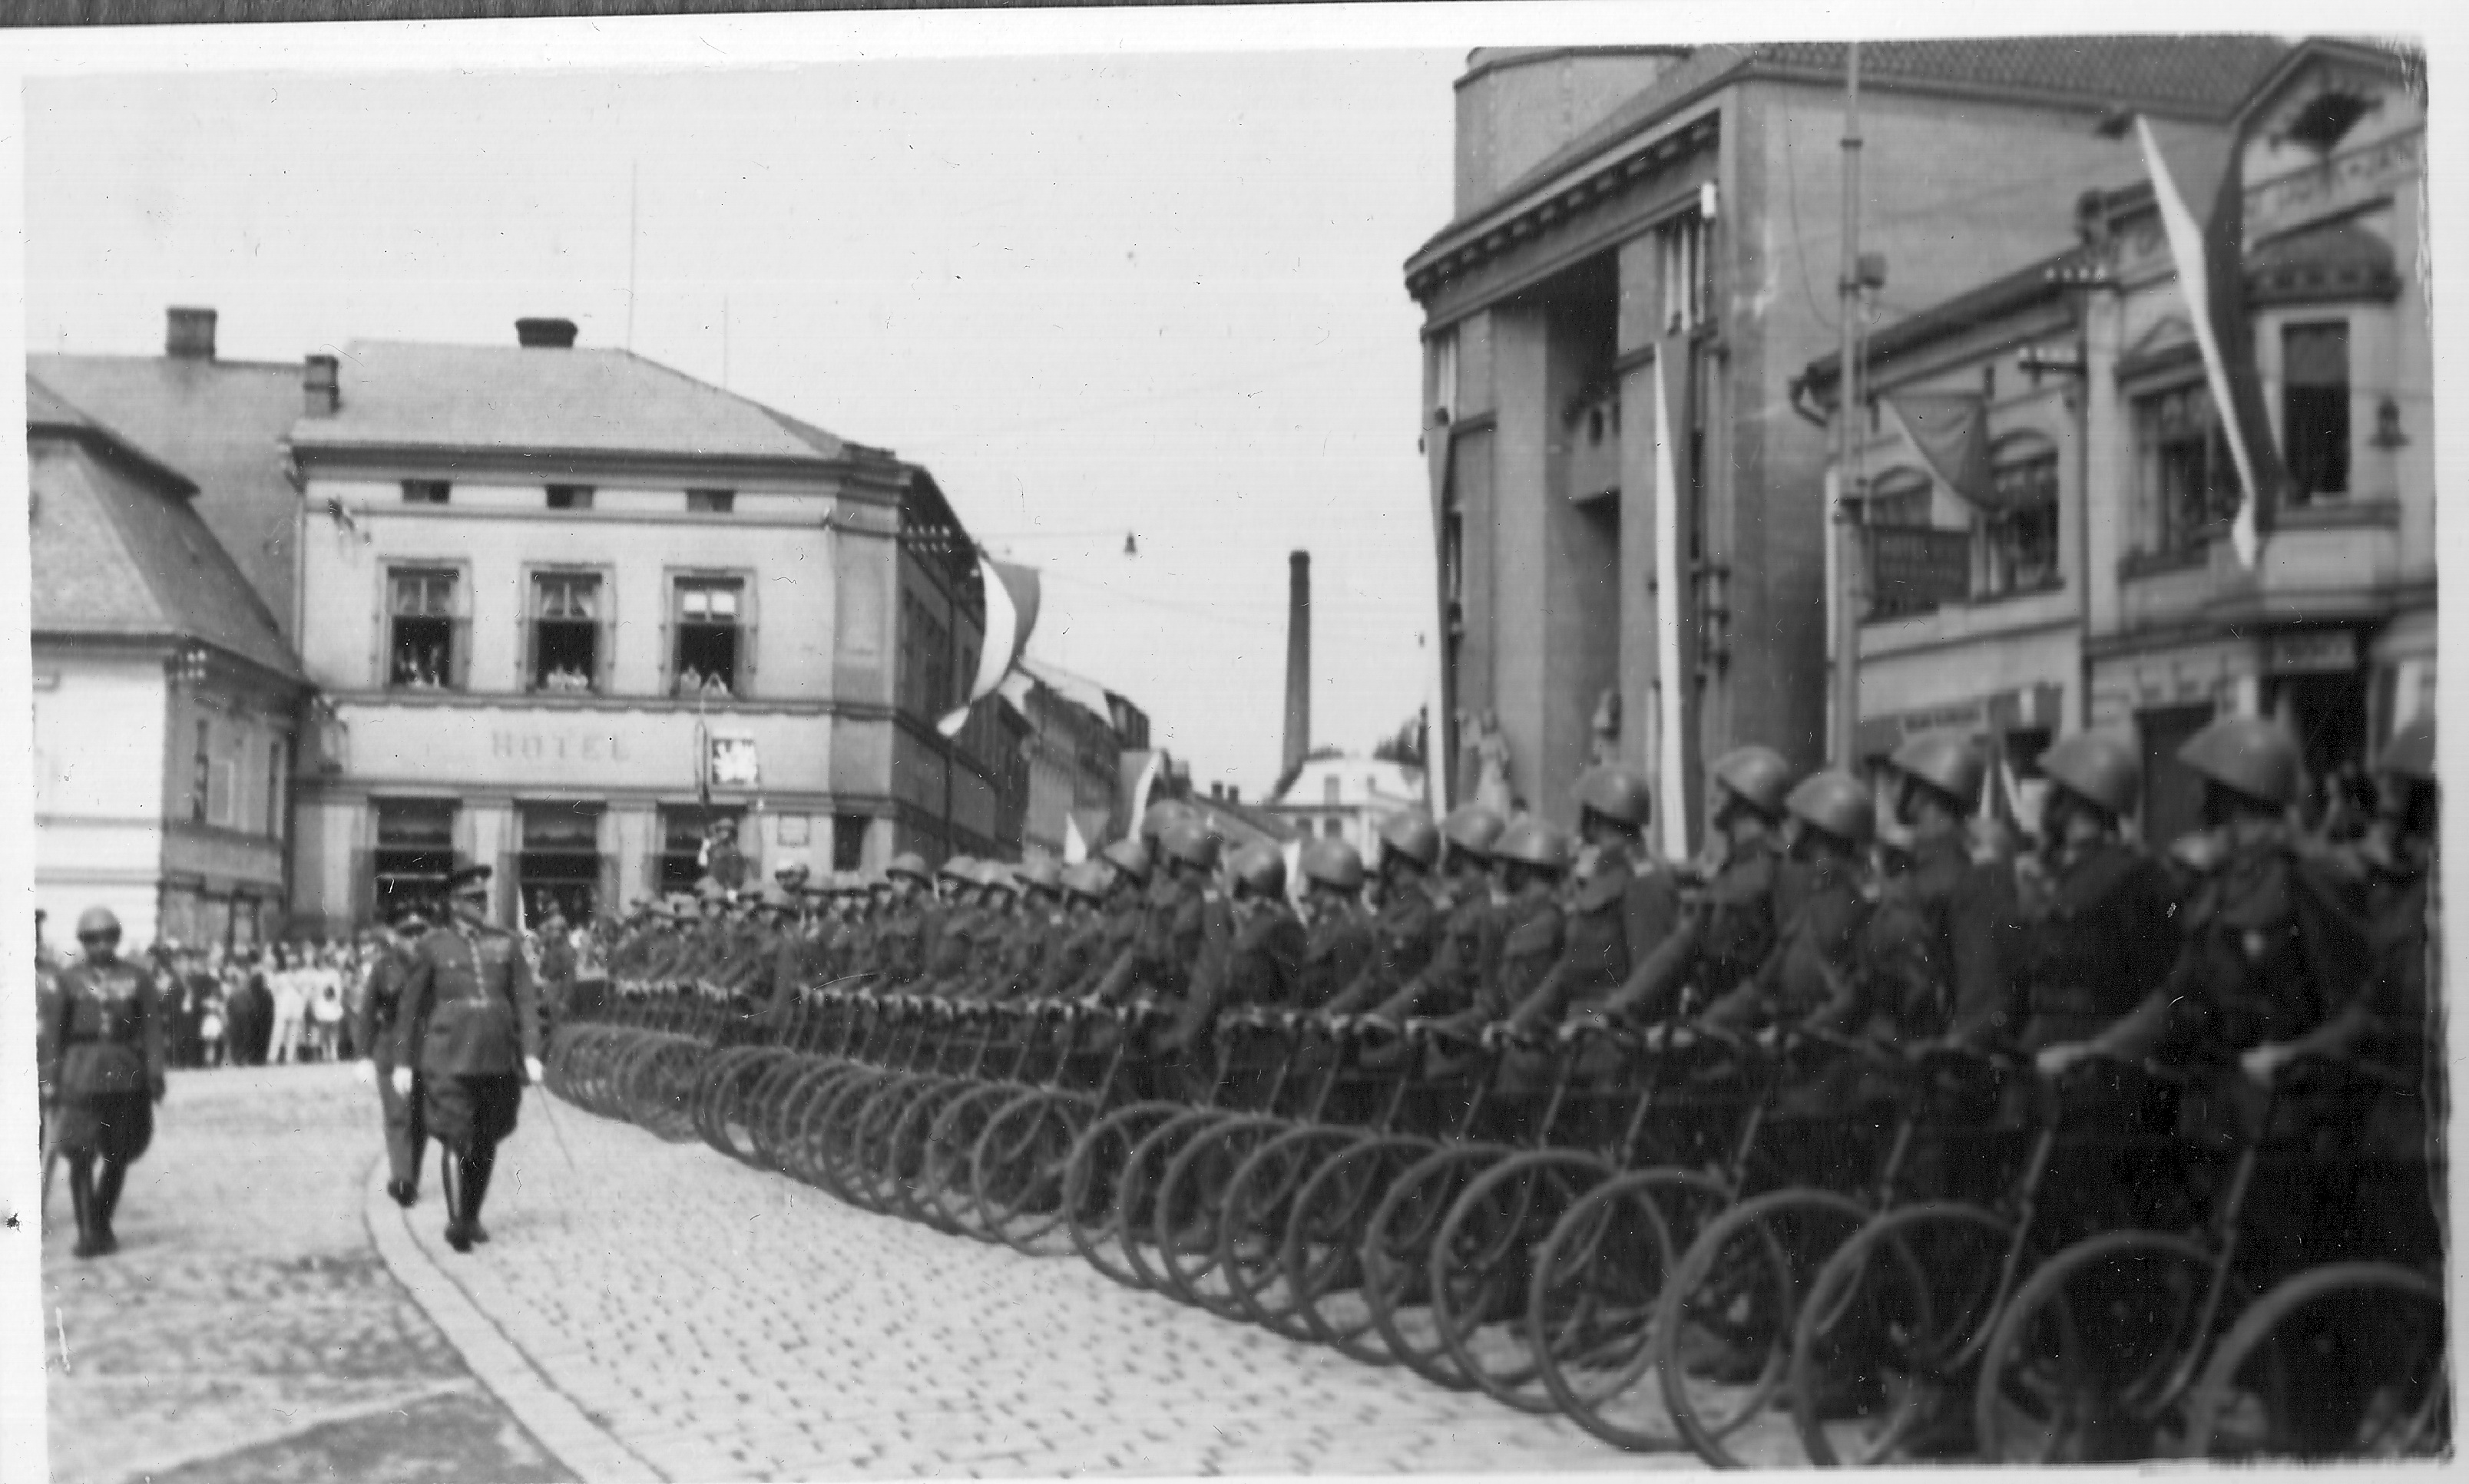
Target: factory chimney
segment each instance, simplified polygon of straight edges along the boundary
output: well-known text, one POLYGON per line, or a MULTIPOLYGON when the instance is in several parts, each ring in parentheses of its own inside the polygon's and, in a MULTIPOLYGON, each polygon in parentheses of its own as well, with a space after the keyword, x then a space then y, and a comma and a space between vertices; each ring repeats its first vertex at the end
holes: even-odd
POLYGON ((1289 627, 1284 720, 1283 772, 1289 777, 1296 772, 1310 747, 1309 687, 1310 652, 1310 559, 1307 551, 1297 550, 1290 554, 1289 627))

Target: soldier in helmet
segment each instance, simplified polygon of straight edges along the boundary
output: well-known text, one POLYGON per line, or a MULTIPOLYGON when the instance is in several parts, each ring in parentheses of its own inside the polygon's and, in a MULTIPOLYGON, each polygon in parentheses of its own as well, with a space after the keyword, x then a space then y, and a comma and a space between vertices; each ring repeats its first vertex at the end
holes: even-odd
POLYGON ((1437 906, 1431 877, 1441 867, 1443 845, 1441 830, 1422 810, 1395 812, 1380 823, 1376 915, 1372 925, 1373 949, 1361 971, 1323 1006, 1325 1015, 1343 1016, 1362 1012, 1388 999, 1424 969, 1441 938, 1444 916, 1437 906))
POLYGON ((2164 976, 2177 955, 2176 902, 2167 874, 2144 849, 2126 838, 2121 826, 2141 795, 2141 770, 2135 748, 2125 740, 2093 731, 2067 737, 2043 755, 2040 765, 2049 787, 2042 811, 2041 845, 2030 879, 2038 883, 2024 903, 2024 929, 2018 944, 2024 1019, 2019 1044, 2027 1052, 2092 1036, 2129 1012, 2164 976))
POLYGON ((1174 1023, 1158 1042, 1161 1049, 1174 1055, 1193 1049, 1221 1012, 1249 1008, 1293 1008, 1307 948, 1304 928, 1286 901, 1286 871, 1282 853, 1276 846, 1257 841, 1238 849, 1227 863, 1231 885, 1228 910, 1231 928, 1227 948, 1194 977, 1190 992, 1177 1007, 1174 1023))
MULTIPOLYGON (((1303 909, 1309 925, 1307 946, 1291 1004, 1295 1009, 1323 1010, 1363 974, 1373 959, 1376 940, 1361 907, 1366 874, 1358 851, 1341 839, 1321 837, 1304 843, 1298 859, 1304 887, 1303 909)), ((1282 891, 1284 874, 1281 856, 1280 886, 1282 891)))
POLYGON ((158 989, 148 970, 118 956, 122 925, 109 909, 98 906, 81 913, 76 929, 82 959, 59 973, 39 1043, 49 1055, 38 1080, 55 1100, 44 1120, 55 1153, 65 1161, 79 1236, 73 1254, 81 1260, 108 1254, 118 1248, 112 1221, 129 1166, 147 1152, 153 1129, 152 1107, 166 1093, 164 1032, 158 989))
POLYGON ((1140 840, 1126 839, 1110 843, 1096 860, 1105 870, 1097 914, 1102 927, 1089 965, 1072 984, 1062 989, 1062 996, 1095 1003, 1100 1001, 1104 982, 1134 949, 1146 917, 1146 899, 1152 875, 1151 853, 1140 840))
POLYGON ((1597 1005, 1622 987, 1677 925, 1678 897, 1671 873, 1646 856, 1643 836, 1651 815, 1651 796, 1644 780, 1624 768, 1600 765, 1581 774, 1573 791, 1581 808, 1580 831, 1598 854, 1596 869, 1569 900, 1563 955, 1515 1008, 1511 1018, 1517 1031, 1530 1034, 1561 1021, 1571 1010, 1597 1005))
POLYGON ((1606 1021, 1653 1022, 1680 1012, 1683 988, 1694 983, 1708 1002, 1722 995, 1757 972, 1772 951, 1781 927, 1797 902, 1779 839, 1794 773, 1779 753, 1754 744, 1725 753, 1712 767, 1717 798, 1710 825, 1724 846, 1720 866, 1685 908, 1679 928, 1638 963, 1627 981, 1602 1003, 1596 1013, 1606 1021))
MULTIPOLYGON (((1168 827, 1162 840, 1163 879, 1153 881, 1140 941, 1111 973, 1099 993, 1114 1003, 1137 989, 1170 1014, 1191 994, 1195 984, 1211 970, 1208 956, 1226 942, 1232 925, 1227 905, 1208 889, 1221 852, 1216 834, 1196 818, 1185 818, 1168 827)), ((1206 1067, 1170 1059, 1153 1069, 1158 1092, 1173 1095, 1195 1088, 1205 1078, 1206 1067)))
POLYGON ((874 969, 879 976, 874 985, 878 993, 889 993, 913 987, 925 971, 930 924, 928 912, 934 882, 924 859, 914 852, 901 852, 887 864, 884 884, 878 898, 881 915, 878 921, 874 969))
POLYGON ((541 1081, 541 1027, 532 976, 515 937, 486 921, 492 867, 473 862, 449 873, 450 922, 420 938, 402 995, 397 1061, 391 1079, 399 1096, 410 1096, 416 1071, 421 1082, 425 1126, 448 1153, 440 1167, 449 1211, 446 1240, 459 1253, 489 1238, 479 1220, 492 1176, 497 1145, 515 1130, 524 1084, 541 1081))
POLYGON ((1908 931, 1885 956, 1904 966, 1901 985, 1886 992, 1897 1003, 1879 1007, 1898 1019, 1906 1037, 1968 1044, 2009 1039, 2020 1029, 2011 1001, 2014 943, 2019 915, 2011 874, 1974 860, 1967 823, 1977 810, 1987 760, 1971 737, 1940 731, 1908 740, 1889 760, 1893 810, 1909 842, 1910 869, 1894 879, 1886 916, 1909 924, 1908 931))
POLYGON ((371 969, 358 1010, 353 1041, 366 1052, 363 1077, 378 1084, 389 1168, 386 1194, 402 1207, 415 1205, 427 1139, 417 1086, 408 1094, 397 1092, 392 1075, 399 1050, 399 1022, 402 993, 413 961, 415 947, 427 930, 427 919, 418 909, 407 907, 398 914, 371 969))
POLYGON ((1507 823, 1487 806, 1469 803, 1452 810, 1439 827, 1442 842, 1442 883, 1433 902, 1442 919, 1441 936, 1423 969, 1369 1012, 1373 1020, 1398 1026, 1417 1016, 1443 1016, 1461 1012, 1472 1004, 1477 985, 1489 981, 1496 970, 1500 924, 1494 848, 1507 823))
POLYGON ((1109 891, 1114 870, 1100 857, 1078 862, 1060 871, 1057 880, 1061 898, 1050 943, 1043 952, 1029 993, 1034 998, 1067 1000, 1096 965, 1108 928, 1100 908, 1109 891))
POLYGON ((1785 796, 1785 812, 1798 825, 1788 855, 1798 875, 1796 905, 1758 971, 1715 1001, 1699 1018, 1719 1029, 1744 1030, 1765 1025, 1801 1025, 1848 1036, 1867 1029, 1875 1008, 1859 958, 1872 911, 1865 858, 1875 836, 1876 804, 1868 788, 1847 773, 1827 769, 1803 780, 1785 796))

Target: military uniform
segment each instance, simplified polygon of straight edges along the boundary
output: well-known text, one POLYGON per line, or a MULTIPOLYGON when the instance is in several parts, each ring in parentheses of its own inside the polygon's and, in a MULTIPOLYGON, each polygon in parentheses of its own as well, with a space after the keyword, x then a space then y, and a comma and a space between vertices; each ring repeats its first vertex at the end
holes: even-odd
POLYGON ((1801 880, 1797 905, 1758 972, 1715 1001, 1701 1017, 1709 1026, 1740 1031, 1768 1024, 1803 1024, 1846 1035, 1863 1030, 1875 1008, 1861 951, 1876 941, 1870 929, 1875 904, 1849 864, 1829 860, 1814 865, 1801 880))
POLYGON ((1695 986, 1701 1004, 1719 1000, 1761 970, 1779 941, 1781 927, 1796 912, 1798 873, 1763 835, 1754 835, 1737 844, 1674 930, 1639 962, 1626 983, 1604 1002, 1604 1010, 1616 1018, 1651 1024, 1681 1012, 1683 990, 1695 986))
POLYGON ((2019 916, 2011 876, 1994 867, 1975 863, 1960 832, 1947 831, 1914 841, 1911 867, 1893 882, 1897 922, 1908 924, 1909 933, 1881 946, 1881 956, 1896 955, 1904 968, 1882 993, 1898 1002, 1882 1006, 1911 1038, 1941 1036, 1962 1043, 2010 1039, 2021 1029, 2012 1000, 2012 961, 2019 916))
POLYGON ((2128 1014, 2169 970, 2178 953, 2177 907, 2168 876, 2157 862, 2136 846, 2115 838, 2102 838, 2065 856, 2049 870, 2046 887, 2028 903, 2018 957, 2025 1020, 2019 1042, 2026 1052, 2091 1037, 2128 1014))
POLYGON ((100 1255, 117 1247, 110 1224, 128 1167, 148 1151, 153 1130, 152 1107, 165 1090, 165 1055, 159 993, 152 976, 143 968, 120 960, 100 964, 88 959, 59 972, 45 1032, 37 1038, 50 1056, 39 1076, 57 1102, 49 1128, 55 1152, 68 1162, 81 1232, 79 1256, 100 1255), (98 1157, 104 1162, 99 1180, 92 1167, 98 1157))
POLYGON ((1558 1022, 1569 1011, 1606 1000, 1672 932, 1678 918, 1678 899, 1669 873, 1658 869, 1641 875, 1622 854, 1606 855, 1594 875, 1580 884, 1569 900, 1562 954, 1544 977, 1518 1002, 1513 1018, 1528 1029, 1558 1022))
POLYGON ((1371 923, 1372 949, 1361 970, 1321 1006, 1328 1014, 1355 1013, 1383 1002, 1421 973, 1441 942, 1446 918, 1435 892, 1418 880, 1396 884, 1385 894, 1371 923))
POLYGON ((416 1069, 427 1129, 454 1158, 447 1173, 450 1244, 484 1239, 476 1223, 493 1171, 496 1145, 516 1129, 527 1062, 539 1058, 541 1030, 533 977, 514 935, 494 927, 453 923, 433 929, 418 942, 402 996, 397 1064, 416 1069))
POLYGON ((419 1087, 406 1095, 395 1091, 391 1074, 399 1054, 399 1023, 402 994, 409 970, 409 948, 390 947, 379 956, 368 974, 355 1026, 356 1044, 367 1048, 379 1088, 389 1170, 388 1193, 401 1204, 409 1205, 419 1183, 427 1138, 419 1087))

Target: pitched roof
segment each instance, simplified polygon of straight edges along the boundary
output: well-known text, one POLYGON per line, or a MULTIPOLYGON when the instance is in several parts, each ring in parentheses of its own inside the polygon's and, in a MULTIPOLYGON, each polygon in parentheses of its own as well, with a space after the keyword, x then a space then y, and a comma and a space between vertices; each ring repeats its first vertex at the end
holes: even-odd
MULTIPOLYGON (((2040 303, 2062 297, 2066 290, 2065 270, 2092 262, 2088 251, 2080 245, 2035 262, 1945 300, 1871 332, 1865 341, 1866 365, 1873 367, 1947 336, 1971 331, 2040 303)), ((1811 387, 1831 385, 1840 377, 1840 353, 1833 351, 1810 362, 1802 378, 1811 387)))
POLYGON ((28 371, 62 400, 106 421, 114 432, 196 482, 196 512, 280 624, 290 622, 294 578, 292 541, 300 497, 286 476, 281 439, 302 408, 302 369, 296 364, 239 362, 190 357, 36 354, 28 356, 28 371))
POLYGON ((392 341, 354 341, 339 355, 340 402, 333 416, 299 417, 289 434, 298 449, 364 446, 626 456, 636 455, 821 463, 844 457, 842 439, 622 349, 468 346, 392 341))
POLYGON ((301 667, 265 605, 192 505, 193 484, 32 375, 28 377, 31 491, 31 628, 35 633, 139 638, 193 639, 221 648, 288 679, 306 680, 301 667))
POLYGON ((1035 656, 1024 654, 1019 662, 1020 668, 1064 699, 1092 713, 1103 721, 1112 724, 1111 692, 1099 684, 1035 656))
MULTIPOLYGON (((2100 109, 2114 106, 2181 118, 2227 122, 2292 48, 2272 37, 2234 35, 2086 35, 1866 42, 1859 55, 1864 88, 1950 90, 2100 109)), ((1475 203, 1417 251, 1416 258, 1465 226, 1730 82, 1764 77, 1828 82, 1844 76, 1846 42, 1711 45, 1697 48, 1616 109, 1486 200, 1475 203)))

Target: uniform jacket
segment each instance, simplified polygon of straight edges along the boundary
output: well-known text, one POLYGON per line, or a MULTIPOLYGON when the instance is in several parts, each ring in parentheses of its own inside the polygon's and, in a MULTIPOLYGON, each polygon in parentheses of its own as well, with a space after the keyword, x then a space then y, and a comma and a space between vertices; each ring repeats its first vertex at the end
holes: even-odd
POLYGON ((149 1093, 162 1086, 165 1073, 164 1031, 159 990, 152 975, 142 968, 122 960, 105 967, 80 961, 58 973, 45 1034, 37 1037, 50 1062, 41 1070, 41 1083, 63 1099, 149 1093))
POLYGON ((1963 1041, 2010 1038, 2019 1029, 2013 1002, 2013 963, 2019 915, 2011 873, 1973 862, 1960 832, 1950 831, 1916 842, 1912 870, 1897 883, 1917 921, 1918 949, 1912 963, 1927 962, 1926 979, 1908 976, 1902 988, 1904 1002, 1897 1013, 1908 1032, 1921 1035, 1945 1034, 1963 1041))
POLYGON ((1361 910, 1350 904, 1324 913, 1311 924, 1289 1006, 1308 1010, 1323 1010, 1358 981, 1372 964, 1378 946, 1373 923, 1361 910))
POLYGON ((1064 998, 1076 996, 1093 971, 1099 970, 1112 925, 1107 919, 1092 911, 1075 922, 1068 918, 1058 930, 1059 936, 1042 959, 1035 993, 1042 997, 1064 998))
POLYGON ((1211 956, 1211 962, 1191 976, 1188 993, 1177 1004, 1171 1029, 1162 1043, 1168 1047, 1188 1046, 1202 1039, 1220 1013, 1245 1007, 1290 1008, 1295 1004, 1297 976, 1305 952, 1305 932, 1292 909, 1280 901, 1227 907, 1228 930, 1222 949, 1211 956))
POLYGON ((1381 1003, 1376 1013, 1396 1022, 1418 1016, 1440 1017, 1459 1014, 1472 1005, 1478 986, 1489 983, 1497 973, 1503 924, 1486 884, 1454 882, 1433 896, 1433 906, 1441 924, 1434 949, 1421 970, 1381 1003))
POLYGON ((1570 1008, 1604 1000, 1620 988, 1677 925, 1678 900, 1670 873, 1658 869, 1641 876, 1625 857, 1608 855, 1596 874, 1579 885, 1569 899, 1562 956, 1518 1009, 1520 1019, 1556 1024, 1570 1008))
POLYGON ((457 925, 433 928, 417 944, 402 995, 396 1065, 416 1067, 427 1076, 487 1076, 518 1072, 523 1058, 540 1055, 540 1026, 533 977, 514 935, 493 927, 465 928, 457 925))
POLYGON ((2087 1039, 2126 1016, 2167 974, 2178 954, 2177 905, 2167 873, 2142 849, 2121 840, 2104 838, 2059 862, 2051 872, 2046 895, 2031 902, 2019 942, 2019 967, 2026 1022, 2021 1041, 2025 1050, 2087 1039))
POLYGON ((1493 974, 1476 984, 1470 1004, 1461 1017, 1477 1023, 1504 1019, 1534 995, 1564 955, 1567 923, 1559 903, 1549 892, 1532 892, 1512 901, 1500 910, 1497 967, 1493 974))
POLYGON ((1796 908, 1798 874, 1762 835, 1736 847, 1673 931, 1637 963, 1627 981, 1608 1001, 1622 1016, 1644 1022, 1662 1021, 1679 1011, 1682 989, 1695 984, 1705 1000, 1719 999, 1758 972, 1774 951, 1782 925, 1796 908))
POLYGON ((1419 881, 1399 885, 1385 896, 1372 922, 1372 947, 1367 961, 1350 981, 1324 1003, 1324 1008, 1333 1013, 1362 1010, 1388 998, 1424 970, 1440 942, 1446 920, 1433 891, 1419 881))
POLYGON ((1770 1023, 1804 1024, 1850 1035, 1863 1029, 1876 1009, 1861 955, 1875 944, 1875 907, 1852 869, 1830 861, 1796 875, 1797 903, 1758 972, 1715 1002, 1704 1016, 1715 1025, 1739 1028, 1770 1023))
POLYGON ((380 952, 368 973, 354 1020, 353 1039, 355 1046, 364 1048, 371 1058, 389 1067, 394 1063, 402 992, 408 976, 408 959, 405 951, 389 946, 380 952))
POLYGON ((880 972, 872 987, 878 993, 888 993, 911 985, 924 972, 930 927, 927 908, 915 901, 891 907, 878 926, 875 944, 875 969, 880 972))

